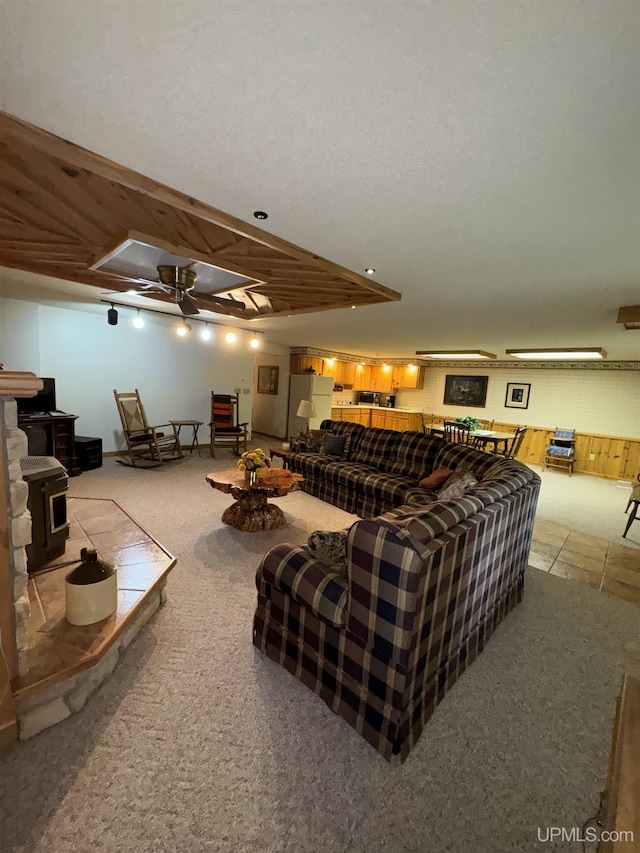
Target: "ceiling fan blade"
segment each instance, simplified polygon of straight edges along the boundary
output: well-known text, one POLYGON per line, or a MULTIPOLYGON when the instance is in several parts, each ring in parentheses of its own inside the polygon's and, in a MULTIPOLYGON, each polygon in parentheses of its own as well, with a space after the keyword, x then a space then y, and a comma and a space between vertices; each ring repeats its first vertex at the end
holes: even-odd
POLYGON ((178 303, 178 304, 184 316, 191 316, 199 314, 199 310, 194 301, 188 294, 183 294, 178 303))
POLYGON ((246 307, 245 303, 232 299, 212 294, 197 292, 194 296, 199 302, 209 302, 237 310, 244 310, 246 307))

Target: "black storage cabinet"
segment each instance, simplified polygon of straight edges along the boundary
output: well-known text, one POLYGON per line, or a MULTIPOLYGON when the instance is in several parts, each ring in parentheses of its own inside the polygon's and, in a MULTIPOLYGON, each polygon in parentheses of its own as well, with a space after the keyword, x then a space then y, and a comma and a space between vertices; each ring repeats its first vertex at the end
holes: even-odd
POLYGON ((102 466, 102 438, 83 436, 76 436, 75 439, 76 452, 79 465, 82 471, 86 471, 98 468, 102 466))

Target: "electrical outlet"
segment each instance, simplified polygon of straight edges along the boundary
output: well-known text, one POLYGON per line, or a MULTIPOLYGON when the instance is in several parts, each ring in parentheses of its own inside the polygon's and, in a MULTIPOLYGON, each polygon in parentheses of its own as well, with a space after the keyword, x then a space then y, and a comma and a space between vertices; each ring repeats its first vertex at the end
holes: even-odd
POLYGON ((241 388, 234 388, 234 393, 236 394, 240 394, 242 390, 241 388))
POLYGON ((589 455, 589 459, 590 461, 594 461, 596 457, 595 458, 595 454, 591 453, 589 455))
POLYGON ((243 388, 242 390, 243 394, 250 394, 251 389, 249 388, 243 388))

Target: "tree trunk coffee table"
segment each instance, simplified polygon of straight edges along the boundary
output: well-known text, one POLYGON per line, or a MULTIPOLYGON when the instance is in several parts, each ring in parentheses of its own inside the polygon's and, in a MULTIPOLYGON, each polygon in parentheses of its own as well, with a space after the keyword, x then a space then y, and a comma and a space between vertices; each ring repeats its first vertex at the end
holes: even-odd
POLYGON ((284 497, 291 491, 299 489, 304 479, 302 475, 278 468, 261 469, 261 475, 255 484, 250 483, 248 475, 236 469, 213 472, 206 475, 207 482, 215 489, 232 496, 236 502, 226 509, 222 516, 222 521, 244 532, 256 532, 280 528, 286 523, 284 514, 280 508, 267 502, 268 497, 284 497))

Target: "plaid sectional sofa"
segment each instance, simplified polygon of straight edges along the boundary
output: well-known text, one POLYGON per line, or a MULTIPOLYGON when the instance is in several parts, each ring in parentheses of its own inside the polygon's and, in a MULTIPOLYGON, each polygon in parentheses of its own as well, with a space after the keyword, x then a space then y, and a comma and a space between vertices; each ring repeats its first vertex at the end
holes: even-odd
MULTIPOLYGON (((348 529, 346 577, 312 557, 307 548, 282 543, 267 553, 257 571, 258 602, 254 619, 253 644, 314 691, 387 759, 397 756, 404 761, 440 700, 480 652, 500 621, 521 599, 540 481, 537 474, 518 461, 500 459, 473 449, 413 433, 363 429, 349 461, 323 463, 332 473, 327 485, 309 454, 295 454, 294 468, 309 477, 311 493, 365 516, 371 507, 387 506, 374 517, 361 518, 348 529), (438 467, 455 468, 464 462, 473 468, 479 481, 459 498, 437 502, 436 496, 417 486, 418 479, 438 467), (363 461, 375 459, 377 465, 391 446, 386 475, 393 485, 385 487, 383 471, 363 461), (417 449, 423 445, 431 465, 420 468, 417 449)), ((360 425, 340 424, 343 429, 360 425)))

